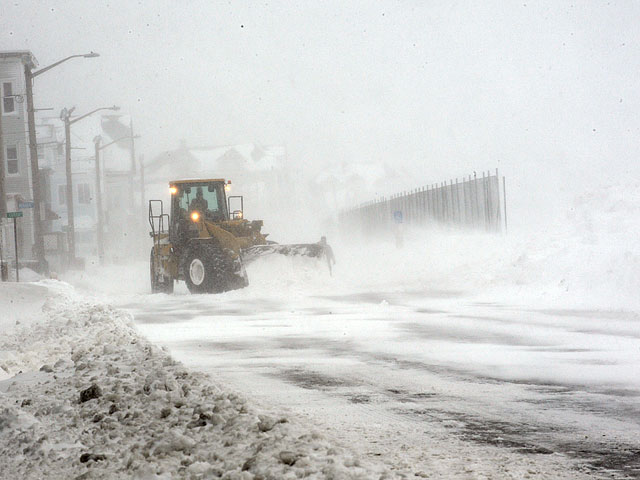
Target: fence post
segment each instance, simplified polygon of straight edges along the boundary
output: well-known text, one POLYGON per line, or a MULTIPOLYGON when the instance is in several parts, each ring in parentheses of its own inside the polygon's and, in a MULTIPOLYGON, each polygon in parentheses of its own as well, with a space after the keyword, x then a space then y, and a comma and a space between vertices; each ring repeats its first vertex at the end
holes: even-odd
POLYGON ((473 223, 474 227, 480 227, 480 213, 479 209, 480 205, 480 200, 478 197, 478 177, 476 173, 477 172, 473 172, 473 188, 475 195, 475 212, 473 216, 473 223))
POLYGON ((483 170, 482 175, 482 202, 484 222, 484 229, 487 230, 488 228, 487 213, 486 194, 486 190, 485 173, 483 170))
POLYGON ((428 196, 429 200, 429 207, 430 215, 429 213, 431 223, 433 223, 435 219, 435 214, 434 193, 433 184, 431 184, 428 196))
POLYGON ((506 190, 506 181, 504 176, 502 177, 503 181, 503 189, 504 209, 504 214, 505 234, 509 233, 508 232, 507 215, 506 190))
POLYGON ((451 223, 455 223, 456 219, 455 208, 455 201, 453 193, 453 181, 454 180, 450 179, 449 184, 449 192, 451 209, 450 214, 451 223))
POLYGON ((498 168, 496 168, 495 177, 496 196, 497 202, 497 212, 496 227, 496 231, 502 231, 502 216, 501 209, 500 192, 500 188, 499 175, 498 168))
POLYGON ((491 221, 492 231, 496 231, 497 219, 497 211, 495 207, 495 203, 493 195, 493 189, 491 172, 492 171, 488 170, 488 188, 489 202, 489 206, 491 217, 491 221))
POLYGON ((467 196, 466 191, 467 187, 467 183, 463 176, 462 181, 462 189, 463 203, 464 221, 463 225, 468 225, 467 201, 467 196))
POLYGON ((458 179, 456 176, 455 183, 455 188, 456 208, 456 218, 457 216, 456 224, 459 225, 461 224, 460 204, 459 193, 459 188, 458 179))

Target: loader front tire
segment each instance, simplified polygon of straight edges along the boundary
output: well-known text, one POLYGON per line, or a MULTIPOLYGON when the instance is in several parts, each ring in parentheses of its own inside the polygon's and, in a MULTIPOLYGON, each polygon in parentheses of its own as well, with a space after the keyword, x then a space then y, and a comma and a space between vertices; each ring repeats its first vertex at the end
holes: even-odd
POLYGON ((247 286, 246 275, 240 259, 234 259, 219 247, 212 244, 193 245, 186 253, 182 265, 186 285, 191 293, 219 293, 247 286))
POLYGON ((151 287, 152 293, 165 293, 169 294, 173 293, 174 287, 174 281, 171 277, 165 276, 161 273, 159 273, 155 262, 160 260, 155 260, 155 247, 152 247, 150 255, 150 277, 151 287))

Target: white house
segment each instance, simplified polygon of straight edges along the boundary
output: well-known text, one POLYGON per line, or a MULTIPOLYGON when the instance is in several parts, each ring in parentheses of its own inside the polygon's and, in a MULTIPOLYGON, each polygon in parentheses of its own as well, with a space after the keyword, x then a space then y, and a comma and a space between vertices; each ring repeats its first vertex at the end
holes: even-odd
MULTIPOLYGON (((0 109, 2 127, 3 151, 4 186, 0 185, 0 193, 6 197, 8 211, 18 211, 20 202, 33 200, 31 169, 29 157, 27 126, 27 111, 25 73, 25 64, 33 68, 37 66, 37 62, 31 51, 0 51, 0 109)), ((23 209, 23 217, 16 223, 20 258, 28 260, 32 259, 32 249, 34 241, 33 216, 33 209, 23 209)), ((13 230, 5 218, 0 221, 4 227, 0 229, 3 237, 4 252, 2 254, 4 260, 8 259, 7 251, 14 252, 13 230)))

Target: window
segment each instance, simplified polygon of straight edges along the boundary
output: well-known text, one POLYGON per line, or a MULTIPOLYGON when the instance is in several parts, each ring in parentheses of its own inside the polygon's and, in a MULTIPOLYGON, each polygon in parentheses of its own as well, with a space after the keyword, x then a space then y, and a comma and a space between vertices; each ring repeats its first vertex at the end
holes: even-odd
POLYGON ((2 92, 3 100, 2 104, 3 108, 3 113, 8 114, 6 113, 11 113, 15 112, 15 98, 13 95, 13 87, 11 82, 2 82, 2 92))
POLYGON ((13 146, 9 146, 6 148, 7 168, 7 175, 15 175, 19 174, 18 155, 17 151, 17 147, 13 146))
POLYGON ((66 205, 66 185, 58 185, 58 197, 59 205, 66 205))
POLYGON ((90 189, 88 184, 78 184, 78 203, 83 204, 89 204, 90 202, 90 189))
POLYGON ((190 211, 197 210, 206 217, 212 219, 217 219, 224 216, 224 210, 219 206, 225 202, 219 200, 223 198, 223 184, 217 182, 210 184, 198 184, 180 185, 177 193, 175 197, 181 210, 185 216, 190 211))

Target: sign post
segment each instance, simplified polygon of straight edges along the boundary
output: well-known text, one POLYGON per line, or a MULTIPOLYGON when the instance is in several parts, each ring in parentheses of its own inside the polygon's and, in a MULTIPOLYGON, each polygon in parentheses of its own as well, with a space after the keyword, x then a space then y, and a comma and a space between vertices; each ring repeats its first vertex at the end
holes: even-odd
POLYGON ((403 211, 397 210, 393 212, 393 217, 395 225, 395 231, 396 247, 399 249, 403 247, 403 234, 402 230, 403 218, 403 211))
POLYGON ((14 231, 14 238, 16 269, 16 282, 19 282, 19 259, 18 254, 17 231, 17 218, 23 217, 23 212, 19 211, 17 212, 7 212, 7 218, 13 219, 14 231))

